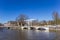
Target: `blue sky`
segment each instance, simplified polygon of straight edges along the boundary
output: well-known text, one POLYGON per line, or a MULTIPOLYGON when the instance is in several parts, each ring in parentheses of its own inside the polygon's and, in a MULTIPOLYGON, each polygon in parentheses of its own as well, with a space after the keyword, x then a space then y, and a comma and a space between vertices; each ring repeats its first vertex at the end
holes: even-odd
POLYGON ((56 11, 60 14, 60 0, 0 0, 0 22, 3 23, 4 23, 11 20, 15 20, 18 15, 21 14, 25 14, 29 16, 29 18, 35 19, 39 19, 40 21, 43 20, 52 20, 52 14, 55 10, 56 11))

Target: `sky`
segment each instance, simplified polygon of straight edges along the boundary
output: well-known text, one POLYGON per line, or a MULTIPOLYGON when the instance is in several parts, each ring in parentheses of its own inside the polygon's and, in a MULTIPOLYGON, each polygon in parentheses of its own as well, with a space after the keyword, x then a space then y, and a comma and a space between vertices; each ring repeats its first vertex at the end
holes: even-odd
POLYGON ((52 20, 52 13, 55 11, 59 13, 60 15, 60 0, 0 0, 0 23, 4 23, 11 20, 15 20, 17 16, 21 15, 19 14, 24 14, 28 16, 29 18, 33 19, 37 19, 41 21, 42 20, 52 20))

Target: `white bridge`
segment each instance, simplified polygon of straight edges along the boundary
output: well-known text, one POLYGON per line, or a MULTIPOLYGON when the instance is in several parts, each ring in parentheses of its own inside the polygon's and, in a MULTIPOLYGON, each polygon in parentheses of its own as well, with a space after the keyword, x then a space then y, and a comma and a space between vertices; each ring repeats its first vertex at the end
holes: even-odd
POLYGON ((31 30, 29 29, 41 30, 45 30, 49 31, 49 27, 41 26, 31 26, 33 27, 29 26, 22 26, 21 29, 27 29, 31 30))
POLYGON ((0 26, 3 27, 15 29, 19 29, 20 27, 23 31, 23 29, 28 29, 28 30, 32 29, 33 31, 33 29, 38 30, 45 30, 49 31, 49 27, 41 26, 20 26, 22 27, 18 26, 0 26))

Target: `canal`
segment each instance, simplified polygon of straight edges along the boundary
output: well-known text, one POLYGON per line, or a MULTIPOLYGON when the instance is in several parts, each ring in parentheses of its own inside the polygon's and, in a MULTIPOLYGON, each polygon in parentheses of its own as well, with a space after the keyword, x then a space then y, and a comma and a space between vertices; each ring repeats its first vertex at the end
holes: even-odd
POLYGON ((16 30, 4 29, 0 29, 0 40, 55 40, 57 35, 56 32, 49 32, 37 30, 16 30))

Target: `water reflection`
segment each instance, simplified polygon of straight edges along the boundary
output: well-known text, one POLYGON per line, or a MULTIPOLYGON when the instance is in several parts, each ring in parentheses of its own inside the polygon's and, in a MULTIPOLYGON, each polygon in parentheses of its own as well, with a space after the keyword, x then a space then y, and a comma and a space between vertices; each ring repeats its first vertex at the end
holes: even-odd
POLYGON ((55 33, 46 32, 37 30, 27 30, 24 32, 28 40, 53 40, 55 37, 55 33))
POLYGON ((38 30, 10 30, 6 29, 8 30, 4 29, 3 28, 3 32, 1 29, 0 34, 0 40, 53 40, 55 38, 56 34, 53 32, 46 32, 38 30))

